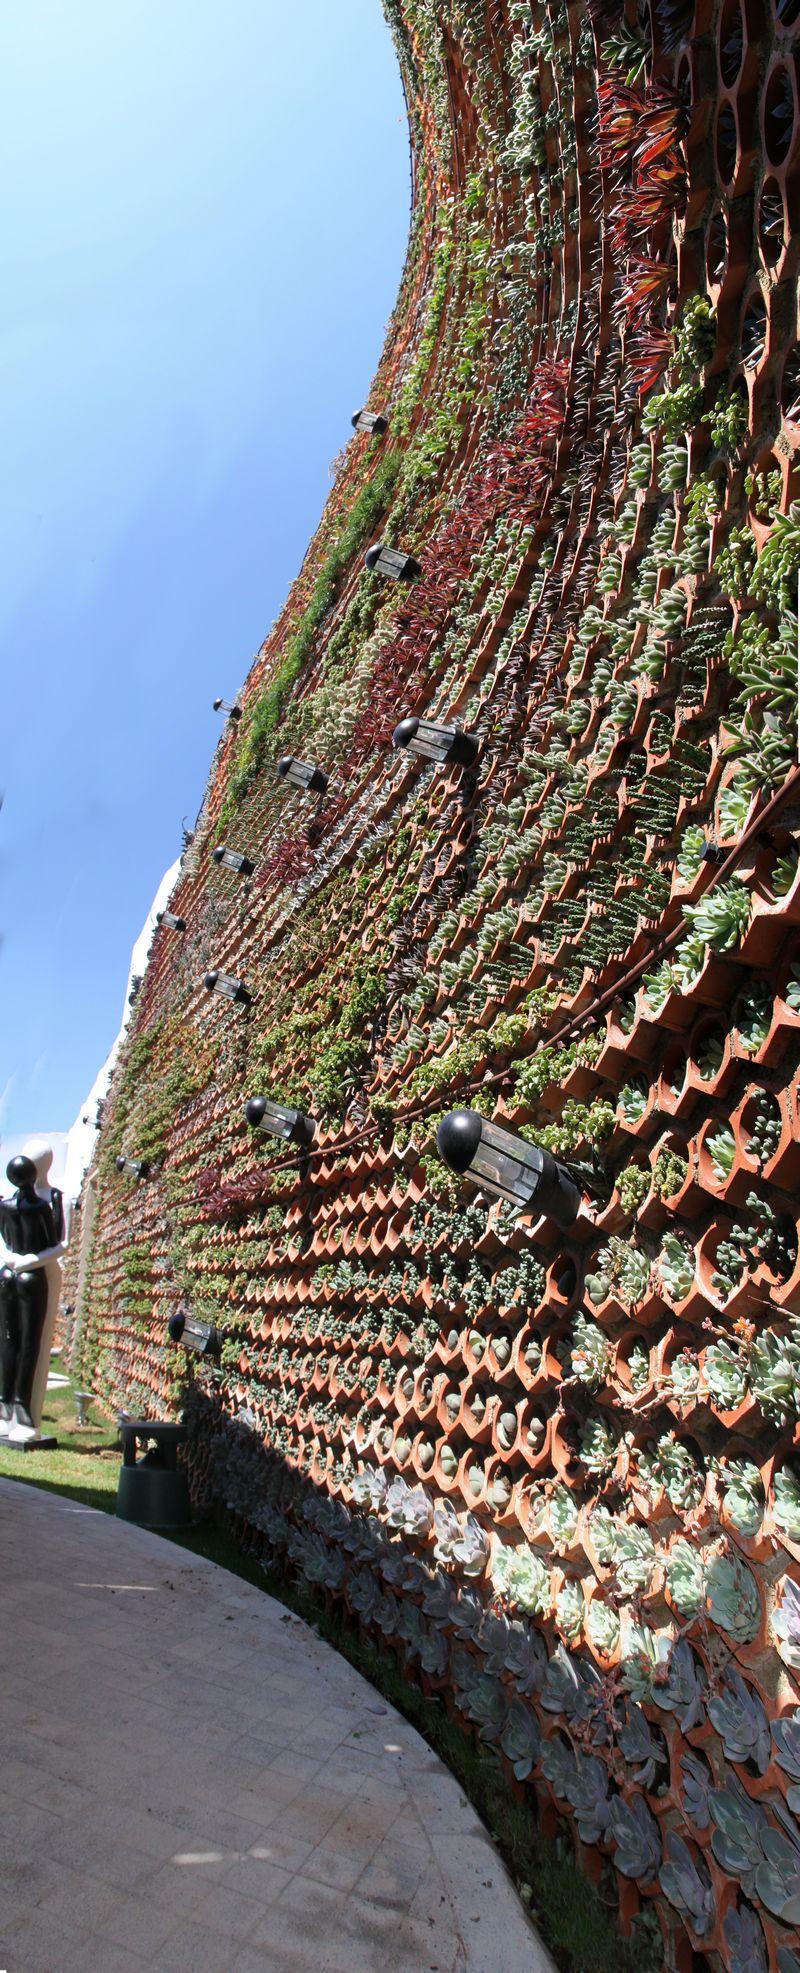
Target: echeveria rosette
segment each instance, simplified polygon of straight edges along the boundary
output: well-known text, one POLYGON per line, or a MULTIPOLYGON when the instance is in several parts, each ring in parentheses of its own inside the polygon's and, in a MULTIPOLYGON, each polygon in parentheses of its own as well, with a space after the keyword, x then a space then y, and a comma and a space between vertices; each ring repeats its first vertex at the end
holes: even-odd
POLYGON ((541 1742, 541 1734, 538 1721, 531 1708, 518 1699, 513 1699, 499 1737, 501 1747, 512 1767, 515 1777, 519 1781, 527 1780, 539 1758, 541 1742))
POLYGON ((615 1845, 614 1863, 621 1873, 644 1884, 651 1882, 658 1872, 662 1856, 659 1826, 642 1796, 636 1795, 629 1802, 618 1796, 611 1802, 610 1833, 615 1845))
POLYGON ((674 1831, 668 1831, 665 1841, 665 1860, 658 1875, 662 1889, 672 1905, 686 1920, 697 1936, 704 1937, 712 1930, 715 1913, 715 1896, 709 1872, 701 1860, 695 1861, 683 1839, 674 1831))

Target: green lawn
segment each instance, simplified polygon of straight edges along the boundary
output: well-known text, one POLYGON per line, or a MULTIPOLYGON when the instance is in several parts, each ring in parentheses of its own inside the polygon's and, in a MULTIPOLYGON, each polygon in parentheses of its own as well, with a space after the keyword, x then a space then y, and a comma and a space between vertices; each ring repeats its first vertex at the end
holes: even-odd
MULTIPOLYGON (((400 1672, 394 1656, 363 1637, 343 1614, 331 1609, 323 1599, 243 1556, 224 1527, 199 1524, 166 1537, 258 1586, 304 1618, 415 1726, 452 1772, 489 1830, 542 1936, 563 1973, 662 1973, 663 1955, 659 1933, 648 1928, 632 1942, 622 1941, 615 1924, 616 1892, 610 1882, 605 1903, 574 1862, 569 1846, 541 1839, 530 1794, 518 1800, 509 1788, 505 1771, 491 1747, 482 1745, 400 1672)), ((89 1408, 90 1426, 76 1427, 74 1394, 70 1386, 48 1393, 42 1428, 59 1436, 57 1450, 22 1454, 0 1449, 0 1474, 73 1498, 113 1514, 121 1456, 116 1425, 94 1402, 89 1408)))

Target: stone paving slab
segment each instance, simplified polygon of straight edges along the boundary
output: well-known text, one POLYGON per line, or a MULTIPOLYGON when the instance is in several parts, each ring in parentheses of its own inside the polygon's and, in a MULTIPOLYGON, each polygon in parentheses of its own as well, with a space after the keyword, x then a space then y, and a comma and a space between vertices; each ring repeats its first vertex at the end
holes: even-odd
POLYGON ((300 1620, 257 1588, 157 1537, 72 1501, 0 1478, 0 1598, 2 1747, 0 1966, 9 1973, 373 1973, 555 1973, 488 1837, 454 1780, 410 1725, 300 1620))

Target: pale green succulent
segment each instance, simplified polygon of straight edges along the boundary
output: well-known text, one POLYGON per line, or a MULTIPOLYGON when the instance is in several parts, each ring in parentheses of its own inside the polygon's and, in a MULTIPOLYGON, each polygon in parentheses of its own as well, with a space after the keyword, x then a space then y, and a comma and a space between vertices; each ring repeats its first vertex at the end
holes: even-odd
POLYGON ((586 1613, 586 1632, 597 1649, 609 1656, 615 1651, 619 1641, 620 1631, 620 1620, 616 1610, 595 1596, 589 1604, 586 1613))
POLYGON ((584 1595, 580 1582, 570 1579, 563 1585, 556 1598, 555 1613, 557 1625, 565 1637, 572 1641, 579 1637, 583 1628, 585 1609, 584 1595))
POLYGON ((773 1483, 773 1510, 775 1522, 781 1533, 785 1535, 792 1541, 800 1541, 800 1481, 795 1468, 787 1462, 775 1475, 773 1483))
POLYGON ((622 1522, 618 1525, 615 1562, 616 1579, 621 1593, 627 1597, 646 1591, 650 1584, 656 1564, 656 1549, 648 1528, 632 1522, 622 1522))
POLYGON ((763 1519, 765 1508, 765 1496, 760 1470, 753 1462, 743 1459, 735 1459, 728 1462, 721 1473, 724 1509, 730 1519, 742 1535, 752 1537, 757 1533, 763 1519))

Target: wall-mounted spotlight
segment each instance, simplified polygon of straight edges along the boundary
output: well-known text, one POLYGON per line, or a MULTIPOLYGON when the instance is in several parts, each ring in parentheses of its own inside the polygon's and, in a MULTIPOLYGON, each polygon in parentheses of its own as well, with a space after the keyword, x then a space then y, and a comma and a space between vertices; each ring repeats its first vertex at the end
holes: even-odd
POLYGON ((242 709, 238 704, 226 702, 221 698, 216 698, 213 703, 213 710, 225 712, 231 720, 237 723, 242 719, 242 709))
POLYGON ((204 1322, 183 1308, 175 1311, 167 1321, 167 1331, 172 1342, 201 1357, 218 1360, 221 1352, 221 1337, 215 1325, 204 1322))
POLYGON ((422 566, 412 555, 401 549, 397 549, 381 544, 375 544, 366 551, 365 562, 367 570, 393 581, 413 581, 422 575, 422 566))
POLYGON ((293 1142, 306 1149, 313 1140, 315 1127, 313 1120, 297 1109, 279 1105, 261 1096, 257 1096, 248 1100, 245 1106, 245 1115, 248 1123, 263 1134, 278 1138, 285 1142, 293 1142))
POLYGON ((230 869, 244 876, 252 875, 255 867, 253 861, 244 854, 227 847, 217 847, 212 852, 212 858, 219 865, 230 869))
POLYGON ((291 754, 280 759, 277 764, 277 774, 290 785, 301 790, 324 793, 328 786, 328 778, 322 769, 313 763, 303 761, 291 754))
POLYGON ((372 412, 367 409, 361 409, 352 415, 351 423, 355 431, 364 431, 376 436, 382 436, 388 430, 389 420, 385 415, 372 412))
POLYGON ((131 1159, 119 1155, 116 1160, 116 1168, 120 1173, 134 1178, 138 1181, 145 1180, 150 1174, 151 1167, 149 1161, 131 1159))
POLYGON ((101 1118, 91 1118, 88 1114, 84 1114, 81 1119, 82 1123, 97 1130, 101 1128, 101 1118))
POLYGON ((204 975, 204 986, 209 991, 238 1004, 244 1004, 250 1002, 251 996, 244 983, 232 976, 218 970, 211 970, 204 975))
POLYGON ((393 748, 401 748, 414 755, 440 765, 456 764, 467 767, 473 765, 479 753, 479 742, 475 736, 462 730, 458 725, 442 724, 410 715, 401 721, 392 733, 393 748))
POLYGON ((520 1209, 547 1214, 562 1228, 570 1226, 578 1216, 582 1194, 567 1169, 545 1149, 520 1138, 474 1111, 460 1108, 449 1113, 439 1125, 436 1138, 439 1154, 451 1170, 469 1177, 480 1187, 520 1209))
POLYGON ((156 922, 168 928, 183 932, 186 930, 186 920, 182 917, 173 913, 167 909, 156 914, 156 922))

